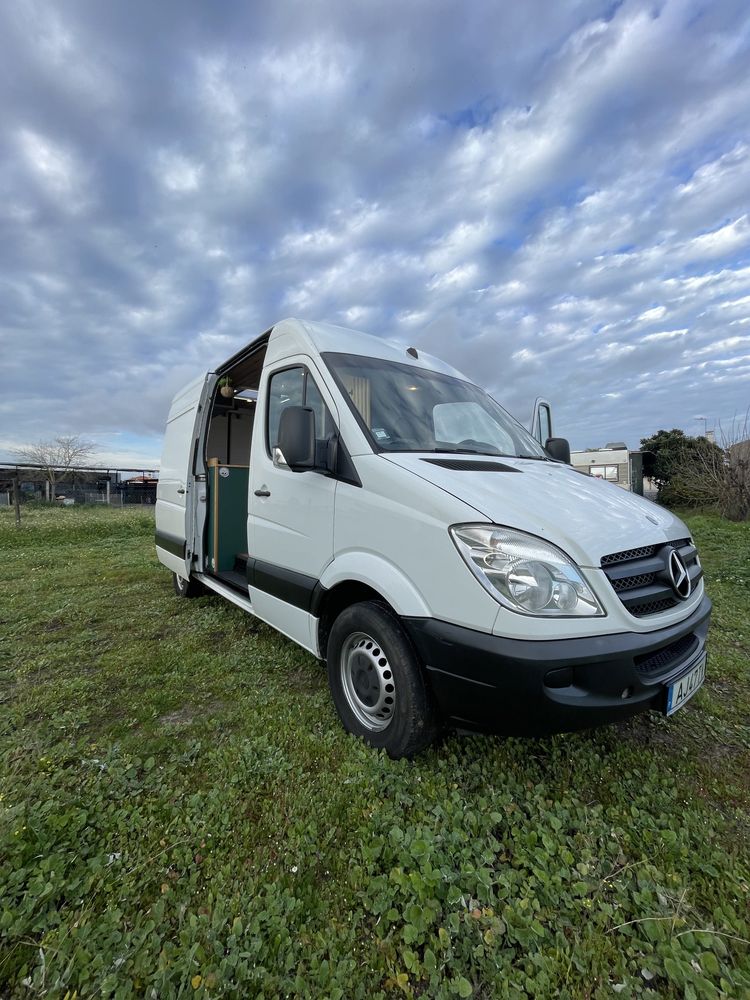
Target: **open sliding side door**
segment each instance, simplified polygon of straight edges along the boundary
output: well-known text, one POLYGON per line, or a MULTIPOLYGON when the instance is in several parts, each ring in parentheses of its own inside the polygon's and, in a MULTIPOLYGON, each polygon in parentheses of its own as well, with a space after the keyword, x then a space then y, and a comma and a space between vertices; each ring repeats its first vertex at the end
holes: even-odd
POLYGON ((187 580, 191 572, 195 533, 197 503, 195 475, 204 471, 200 445, 204 431, 207 408, 217 380, 216 373, 209 373, 188 385, 173 401, 167 421, 156 501, 156 546, 159 560, 171 570, 187 580))

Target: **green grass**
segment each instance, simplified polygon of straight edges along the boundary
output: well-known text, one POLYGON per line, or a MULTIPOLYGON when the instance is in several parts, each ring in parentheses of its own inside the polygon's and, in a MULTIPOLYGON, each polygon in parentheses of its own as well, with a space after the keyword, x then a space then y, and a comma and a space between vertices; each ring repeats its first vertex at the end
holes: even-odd
POLYGON ((323 669, 313 658, 217 596, 182 602, 173 596, 169 574, 155 562, 150 512, 66 509, 31 511, 17 530, 8 511, 0 511, 0 996, 387 997, 749 997, 750 783, 750 527, 703 516, 688 519, 703 555, 715 611, 706 687, 672 720, 647 715, 623 726, 539 741, 453 736, 412 763, 391 761, 344 734, 334 716, 323 669))

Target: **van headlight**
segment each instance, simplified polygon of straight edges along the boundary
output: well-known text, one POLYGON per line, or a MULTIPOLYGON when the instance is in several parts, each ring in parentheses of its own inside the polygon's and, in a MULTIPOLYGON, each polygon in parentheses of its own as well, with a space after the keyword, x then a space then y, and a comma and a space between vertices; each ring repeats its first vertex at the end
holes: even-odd
POLYGON ((503 606, 513 611, 529 615, 559 617, 601 616, 605 613, 574 562, 559 548, 535 536, 519 531, 495 525, 458 525, 450 528, 450 534, 464 560, 485 589, 503 606))

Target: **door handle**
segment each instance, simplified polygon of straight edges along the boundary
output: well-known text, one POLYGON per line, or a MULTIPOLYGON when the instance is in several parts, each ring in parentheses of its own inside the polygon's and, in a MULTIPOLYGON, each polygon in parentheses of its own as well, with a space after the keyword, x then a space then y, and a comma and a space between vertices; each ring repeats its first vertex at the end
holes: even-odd
POLYGON ((180 494, 185 494, 186 492, 187 491, 183 488, 178 488, 177 493, 180 494))
POLYGON ((264 489, 255 490, 253 494, 257 497, 270 497, 270 491, 264 488, 264 489))

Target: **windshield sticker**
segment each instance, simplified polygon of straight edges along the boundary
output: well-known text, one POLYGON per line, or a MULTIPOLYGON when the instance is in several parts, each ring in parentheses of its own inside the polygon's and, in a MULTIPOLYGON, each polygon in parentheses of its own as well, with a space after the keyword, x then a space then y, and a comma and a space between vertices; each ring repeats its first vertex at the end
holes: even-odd
POLYGON ((388 440, 390 436, 386 430, 382 428, 373 428, 372 432, 374 436, 377 440, 388 440))

